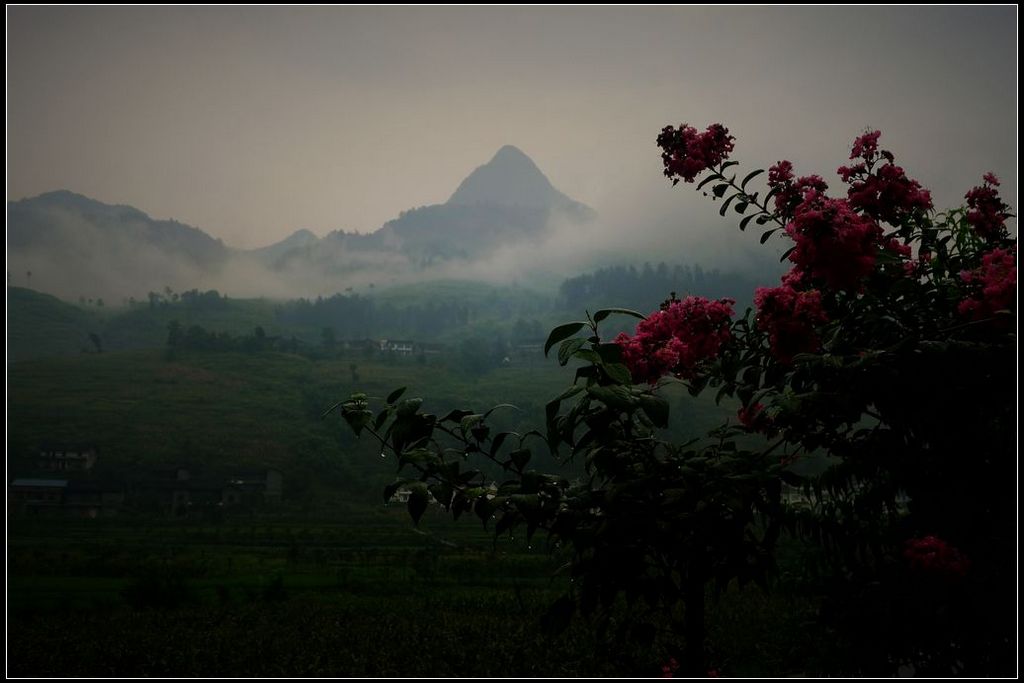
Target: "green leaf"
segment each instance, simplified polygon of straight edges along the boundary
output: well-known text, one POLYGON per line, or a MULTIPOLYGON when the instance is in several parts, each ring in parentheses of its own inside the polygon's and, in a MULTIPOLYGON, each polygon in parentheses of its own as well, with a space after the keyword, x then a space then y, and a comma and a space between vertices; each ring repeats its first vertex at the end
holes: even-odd
POLYGON ((347 410, 343 408, 342 415, 345 420, 358 437, 362 430, 373 419, 373 415, 371 411, 364 409, 347 410))
POLYGON ((725 215, 730 204, 739 194, 738 193, 729 196, 723 203, 719 210, 720 216, 725 216, 725 215))
POLYGON ((607 386, 608 387, 594 386, 586 388, 589 394, 609 407, 625 410, 631 409, 634 404, 634 398, 627 388, 617 385, 607 386))
POLYGON ((593 319, 595 323, 599 323, 612 314, 619 314, 628 315, 643 320, 647 317, 637 311, 621 308, 608 308, 599 310, 594 314, 593 319))
POLYGON ((398 398, 406 391, 406 387, 402 387, 395 390, 388 395, 385 402, 389 405, 393 405, 398 398))
POLYGON ((452 501, 451 510, 454 520, 458 520, 463 512, 469 509, 470 505, 470 500, 465 496, 457 492, 452 501))
POLYGON ((397 491, 398 489, 407 484, 410 481, 406 479, 398 479, 384 488, 383 497, 385 503, 389 502, 397 491))
POLYGON ((511 531, 520 521, 520 516, 518 513, 511 510, 506 510, 498 521, 495 528, 495 535, 499 536, 507 531, 511 531))
POLYGON ((417 525, 428 505, 429 501, 429 496, 427 486, 424 482, 416 482, 408 487, 410 491, 410 495, 407 506, 408 511, 414 522, 417 525))
POLYGON ((741 182, 741 188, 745 189, 748 182, 758 175, 765 172, 763 169, 757 169, 748 174, 741 182))
POLYGON ((446 422, 461 423, 462 419, 467 416, 473 414, 472 411, 455 409, 451 411, 441 418, 439 422, 446 422))
POLYGON ((713 173, 707 177, 699 183, 696 187, 697 190, 701 190, 707 184, 714 181, 723 179, 723 177, 717 173, 713 173))
POLYGON ((708 376, 699 376, 689 381, 688 386, 688 392, 693 396, 698 396, 700 393, 706 386, 708 382, 708 376))
POLYGON ((582 338, 573 338, 564 340, 559 347, 558 356, 559 365, 565 366, 573 355, 577 351, 587 342, 582 338))
POLYGON ((483 419, 486 419, 497 410, 504 408, 510 408, 519 412, 523 412, 519 407, 512 404, 507 403, 503 403, 494 406, 488 410, 483 414, 483 419))
POLYGON ((622 347, 618 344, 613 342, 609 343, 601 343, 596 346, 596 351, 601 360, 605 363, 621 363, 622 359, 622 347))
POLYGON ((549 424, 555 419, 558 414, 560 406, 560 399, 556 399, 551 401, 546 404, 546 420, 549 424))
POLYGON ((750 203, 746 201, 741 202, 737 203, 735 207, 734 206, 735 211, 739 214, 744 214, 746 210, 750 203))
POLYGON ((422 398, 405 399, 397 406, 396 413, 397 417, 408 417, 415 414, 419 409, 422 403, 422 398))
POLYGON ((759 225, 763 225, 767 223, 773 219, 769 214, 762 214, 758 215, 755 222, 759 225))
POLYGON ((551 401, 557 405, 560 402, 576 395, 583 391, 585 387, 578 385, 573 385, 561 393, 559 396, 551 401))
POLYGON ((667 427, 669 418, 669 402, 664 398, 650 394, 644 394, 640 396, 640 405, 643 411, 657 427, 662 428, 667 427))
POLYGON ((430 462, 438 459, 437 454, 432 450, 425 448, 412 448, 401 453, 399 457, 401 465, 410 464, 421 464, 430 462))
POLYGON ((784 469, 778 473, 783 482, 794 487, 801 487, 805 482, 803 477, 793 471, 784 469))
POLYGON ((780 262, 785 261, 793 252, 796 248, 796 244, 785 251, 780 258, 780 262))
POLYGON ((465 438, 471 428, 483 420, 483 415, 477 414, 470 414, 463 417, 460 423, 460 430, 465 438))
POLYGON ((509 435, 518 436, 515 432, 501 432, 496 435, 492 441, 491 452, 490 450, 492 456, 496 456, 502 445, 509 435))
POLYGON ((529 462, 532 456, 530 449, 519 449, 510 453, 511 462, 515 465, 516 469, 521 472, 529 462))
POLYGON ((495 509, 494 505, 486 495, 482 495, 476 499, 473 507, 475 514, 481 519, 486 529, 487 523, 493 514, 495 509))
POLYGON ((768 230, 763 233, 760 238, 760 243, 763 244, 779 229, 777 228, 768 230))
POLYGON ((747 216, 740 222, 739 226, 741 231, 744 231, 751 220, 753 220, 758 217, 758 214, 752 214, 747 216))
POLYGON ((549 335, 544 347, 544 353, 546 357, 552 347, 556 344, 574 335, 580 330, 587 326, 587 322, 578 321, 560 325, 554 328, 549 335))
POLYGON ((718 173, 722 173, 729 168, 733 166, 739 165, 739 161, 726 161, 719 166, 718 173))
POLYGON ((620 363, 610 363, 603 366, 605 372, 610 379, 618 384, 627 385, 632 385, 632 378, 628 367, 620 363))
POLYGON ((712 191, 715 197, 721 198, 729 188, 728 184, 723 183, 713 187, 712 191))

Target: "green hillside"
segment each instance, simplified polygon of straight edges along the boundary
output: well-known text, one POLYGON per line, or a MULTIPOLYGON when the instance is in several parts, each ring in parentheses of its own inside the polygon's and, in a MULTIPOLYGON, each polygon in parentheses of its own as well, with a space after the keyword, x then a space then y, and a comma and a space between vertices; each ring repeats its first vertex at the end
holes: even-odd
MULTIPOLYGON (((320 361, 282 353, 179 352, 171 361, 161 350, 95 354, 23 362, 8 367, 8 458, 15 474, 31 471, 30 455, 40 442, 55 441, 97 444, 101 453, 98 469, 118 475, 165 465, 187 465, 222 471, 240 468, 275 467, 286 474, 286 497, 294 499, 326 499, 337 493, 375 501, 383 485, 393 476, 393 464, 378 457, 371 439, 356 440, 338 417, 320 418, 324 408, 358 390, 381 398, 399 386, 408 386, 407 396, 424 396, 426 410, 440 414, 454 408, 484 409, 503 402, 519 406, 496 414, 496 428, 526 430, 542 425, 545 403, 570 384, 572 372, 543 357, 474 376, 439 360, 342 358, 320 361)), ((691 434, 721 422, 731 410, 714 405, 709 396, 695 400, 678 391, 671 392, 675 429, 691 434)))
MULTIPOLYGON (((176 319, 184 330, 193 325, 198 325, 210 331, 225 332, 235 335, 251 333, 255 327, 262 326, 268 334, 284 334, 286 330, 274 325, 274 314, 275 302, 265 299, 223 299, 216 307, 195 307, 180 303, 154 306, 138 305, 127 310, 123 309, 109 319, 103 330, 104 341, 111 349, 122 350, 162 348, 166 343, 169 324, 176 319)), ((289 328, 288 333, 295 332, 289 328)))
POLYGON ((77 355, 95 348, 89 337, 90 332, 100 334, 103 321, 96 312, 84 310, 50 295, 19 287, 7 287, 7 347, 8 361, 13 362, 40 357, 77 355))
POLYGON ((368 294, 338 296, 322 307, 307 300, 287 302, 263 298, 237 299, 209 293, 175 293, 173 300, 161 294, 152 302, 135 302, 129 306, 86 310, 46 294, 23 288, 10 287, 7 325, 10 362, 95 351, 89 333, 96 333, 105 351, 116 351, 164 348, 168 339, 168 325, 175 320, 183 332, 195 324, 212 333, 223 333, 238 337, 251 334, 260 326, 268 336, 289 339, 294 336, 305 350, 321 345, 325 327, 335 328, 339 340, 370 337, 411 338, 418 342, 440 342, 455 345, 467 334, 483 335, 494 331, 511 332, 516 324, 528 320, 538 331, 536 337, 565 317, 553 310, 551 299, 533 290, 466 282, 443 281, 412 287, 384 289, 368 294), (444 314, 457 310, 463 314, 459 322, 444 314), (303 305, 314 312, 296 313, 303 305), (340 299, 340 305, 329 305, 340 299))

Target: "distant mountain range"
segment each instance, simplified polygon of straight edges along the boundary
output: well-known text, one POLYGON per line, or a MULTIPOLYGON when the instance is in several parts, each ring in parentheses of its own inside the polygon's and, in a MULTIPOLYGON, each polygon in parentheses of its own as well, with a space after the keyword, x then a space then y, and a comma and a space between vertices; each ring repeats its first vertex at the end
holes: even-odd
POLYGON ((543 239, 553 220, 583 225, 595 217, 593 210, 558 191, 528 156, 515 147, 506 146, 465 178, 446 203, 407 210, 369 235, 335 231, 321 238, 306 230, 299 230, 277 243, 252 250, 233 249, 199 229, 173 220, 157 220, 131 206, 109 205, 63 189, 8 204, 7 248, 9 281, 68 298, 107 297, 113 300, 171 288, 232 288, 233 283, 245 283, 243 294, 275 294, 276 290, 294 292, 331 282, 343 285, 346 278, 401 269, 428 269, 438 264, 486 256, 503 245, 543 239))

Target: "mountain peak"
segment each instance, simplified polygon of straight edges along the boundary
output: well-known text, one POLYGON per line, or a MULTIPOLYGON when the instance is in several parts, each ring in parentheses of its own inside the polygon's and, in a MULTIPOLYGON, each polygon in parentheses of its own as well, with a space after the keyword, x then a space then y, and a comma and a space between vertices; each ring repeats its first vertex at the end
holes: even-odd
POLYGON ((525 162, 534 168, 537 168, 533 161, 520 149, 512 145, 503 145, 496 153, 489 163, 490 164, 521 163, 525 162))
POLYGON ((302 228, 296 230, 283 241, 290 242, 300 242, 315 241, 319 239, 317 235, 308 229, 302 228))
POLYGON ((463 181, 447 203, 453 205, 492 205, 547 209, 568 199, 552 186, 548 179, 525 153, 511 145, 502 146, 488 163, 476 169, 463 181))

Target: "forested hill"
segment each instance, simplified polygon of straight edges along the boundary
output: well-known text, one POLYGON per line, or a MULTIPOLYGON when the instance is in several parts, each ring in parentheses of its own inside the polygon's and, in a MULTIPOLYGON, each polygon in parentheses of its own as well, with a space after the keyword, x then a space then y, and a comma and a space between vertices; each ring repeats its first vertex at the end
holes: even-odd
POLYGON ((653 309, 674 291, 680 299, 690 294, 715 299, 728 297, 736 300, 739 313, 751 304, 755 288, 773 282, 772 277, 738 273, 725 273, 717 269, 706 270, 699 265, 667 264, 663 262, 654 265, 647 263, 640 267, 621 265, 610 266, 564 280, 559 289, 558 306, 565 311, 578 311, 613 306, 629 308, 646 313, 653 309))

